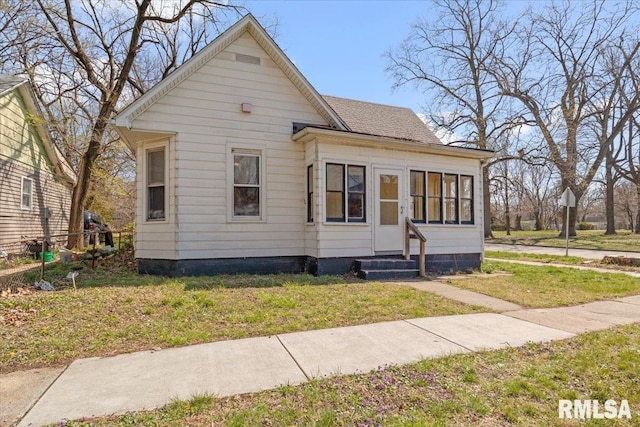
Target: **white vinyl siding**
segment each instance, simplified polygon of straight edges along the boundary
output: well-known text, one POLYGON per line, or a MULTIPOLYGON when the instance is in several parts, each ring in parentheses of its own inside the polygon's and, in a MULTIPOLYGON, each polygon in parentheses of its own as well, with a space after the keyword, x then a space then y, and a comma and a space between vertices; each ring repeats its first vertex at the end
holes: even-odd
POLYGON ((176 252, 156 250, 154 236, 149 226, 143 234, 137 229, 137 258, 194 259, 306 255, 306 167, 304 145, 291 142, 292 122, 328 124, 249 34, 245 33, 218 55, 174 88, 135 120, 133 128, 175 133, 175 140, 170 143, 169 180, 171 188, 168 225, 157 231, 167 234, 162 244, 172 245, 176 252), (260 218, 234 216, 232 211, 233 163, 229 158, 231 148, 260 151, 262 169, 260 218), (235 61, 235 53, 260 57, 261 65, 235 61), (251 113, 241 112, 242 102, 251 104, 251 113))
MULTIPOLYGON (((323 171, 326 163, 337 163, 362 162, 364 150, 369 163, 363 164, 366 168, 365 188, 372 188, 373 169, 377 167, 399 169, 405 172, 405 185, 400 196, 401 202, 406 209, 411 206, 410 181, 410 171, 439 171, 439 178, 445 174, 472 176, 474 195, 481 194, 481 189, 477 187, 481 181, 479 161, 431 154, 413 153, 384 149, 356 147, 314 141, 306 143, 309 155, 315 155, 317 164, 324 165, 319 170, 323 171)), ((344 257, 371 256, 376 255, 373 248, 374 226, 370 223, 325 223, 317 224, 318 257, 344 257)), ((442 223, 432 224, 416 224, 427 238, 426 254, 480 253, 483 249, 482 230, 481 224, 446 224, 442 223)), ((476 196, 474 200, 473 213, 475 218, 481 217, 481 207, 476 196)), ((316 212, 325 210, 323 197, 316 197, 316 212)), ((365 208, 370 213, 376 203, 372 197, 367 197, 365 208)), ((324 194, 324 180, 316 178, 316 192, 320 190, 324 194)), ((416 240, 411 240, 411 254, 417 254, 419 248, 416 240)))

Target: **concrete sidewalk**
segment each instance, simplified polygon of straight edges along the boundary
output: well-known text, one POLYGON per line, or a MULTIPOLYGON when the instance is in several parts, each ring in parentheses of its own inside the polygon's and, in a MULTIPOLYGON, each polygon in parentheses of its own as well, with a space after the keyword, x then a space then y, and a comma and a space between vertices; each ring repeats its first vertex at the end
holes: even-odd
POLYGON ((499 314, 483 313, 407 320, 284 334, 280 335, 219 342, 157 351, 146 351, 120 355, 114 357, 82 359, 74 362, 57 378, 22 419, 18 426, 36 426, 65 420, 116 414, 158 407, 177 399, 188 399, 197 394, 209 393, 220 397, 269 389, 288 384, 292 385, 326 375, 365 372, 386 364, 403 364, 465 352, 522 345, 528 342, 541 342, 572 337, 572 333, 499 314))
POLYGON ((405 282, 404 284, 476 305, 492 307, 505 313, 488 313, 434 317, 292 333, 205 344, 155 351, 145 351, 109 357, 77 360, 67 367, 19 372, 0 376, 0 415, 8 424, 22 418, 18 426, 34 426, 66 420, 123 413, 162 406, 176 399, 188 399, 197 394, 209 393, 220 397, 269 389, 285 384, 299 384, 315 377, 363 372, 388 364, 403 364, 460 353, 569 338, 576 334, 640 321, 640 296, 635 296, 568 307, 548 309, 522 309, 517 305, 472 292, 435 282, 405 282), (28 395, 20 402, 10 402, 11 396, 22 388, 28 395))
MULTIPOLYGON (((485 243, 484 248, 487 251, 497 251, 521 253, 557 255, 565 256, 565 247, 559 247, 527 245, 500 243, 485 243)), ((588 249, 569 248, 569 256, 574 256, 589 259, 596 259, 600 260, 606 256, 622 256, 630 258, 636 258, 640 257, 640 247, 638 252, 588 249)))

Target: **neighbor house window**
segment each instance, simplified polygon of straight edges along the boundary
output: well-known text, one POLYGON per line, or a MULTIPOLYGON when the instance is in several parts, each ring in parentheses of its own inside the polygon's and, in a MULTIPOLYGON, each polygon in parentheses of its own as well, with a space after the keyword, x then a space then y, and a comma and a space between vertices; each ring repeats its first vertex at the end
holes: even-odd
POLYGON ((439 173, 429 173, 428 174, 428 223, 442 223, 442 175, 439 173))
POLYGON ((146 177, 147 199, 147 220, 164 220, 166 211, 165 191, 166 181, 165 147, 160 147, 147 150, 146 155, 146 165, 147 169, 146 177))
POLYGON ((425 172, 421 171, 410 171, 410 195, 412 200, 413 210, 413 214, 412 221, 418 223, 426 223, 426 209, 425 172))
POLYGON ((314 195, 314 172, 313 165, 309 165, 307 169, 307 222, 314 222, 315 203, 313 195, 314 195))
POLYGON ((32 190, 33 186, 32 183, 32 179, 26 177, 22 177, 21 188, 21 209, 30 210, 32 207, 32 190))
POLYGON ((458 176, 453 174, 445 174, 443 179, 444 195, 444 217, 445 223, 458 223, 458 176))
POLYGON ((365 222, 366 218, 365 207, 366 194, 365 181, 365 166, 360 166, 328 163, 326 167, 326 219, 330 222, 365 222))
POLYGON ((474 224, 473 207, 473 176, 466 176, 460 175, 460 187, 461 223, 466 224, 474 224))
POLYGON ((261 211, 261 154, 249 152, 234 152, 233 157, 233 217, 260 217, 261 211))

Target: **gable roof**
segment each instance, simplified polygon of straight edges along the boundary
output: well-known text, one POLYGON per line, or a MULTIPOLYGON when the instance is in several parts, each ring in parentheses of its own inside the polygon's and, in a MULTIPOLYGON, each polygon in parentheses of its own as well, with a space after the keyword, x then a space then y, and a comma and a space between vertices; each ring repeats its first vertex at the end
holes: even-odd
POLYGON ((35 95, 28 79, 23 78, 16 76, 4 75, 0 74, 0 96, 3 96, 17 89, 25 104, 27 112, 41 119, 34 122, 34 126, 41 140, 46 154, 57 175, 61 178, 69 183, 73 184, 77 181, 77 177, 73 169, 61 152, 55 145, 52 140, 48 127, 46 126, 44 116, 36 101, 35 95))
POLYGON ((194 73, 201 67, 245 33, 248 32, 267 53, 303 95, 326 121, 337 129, 348 130, 347 126, 336 112, 332 110, 324 99, 309 82, 285 54, 252 14, 247 14, 200 51, 180 66, 176 70, 153 87, 116 115, 114 122, 116 126, 131 129, 133 121, 163 96, 194 73))
POLYGON ((323 95, 323 97, 335 112, 343 119, 350 129, 354 132, 379 136, 383 136, 405 140, 410 140, 433 144, 441 144, 440 140, 434 134, 411 109, 336 97, 323 95))

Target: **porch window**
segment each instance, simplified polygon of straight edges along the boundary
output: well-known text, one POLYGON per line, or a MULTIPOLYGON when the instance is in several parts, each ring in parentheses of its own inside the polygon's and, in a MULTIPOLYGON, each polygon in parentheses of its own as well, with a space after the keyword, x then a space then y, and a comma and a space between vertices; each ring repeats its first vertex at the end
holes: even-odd
POLYGON ((439 173, 428 172, 428 223, 442 223, 442 175, 439 173))
POLYGON ((260 168, 261 158, 260 154, 248 153, 234 153, 233 158, 234 163, 233 168, 234 173, 233 194, 233 213, 234 217, 260 217, 260 184, 260 168))
POLYGON ((426 205, 425 201, 426 197, 425 186, 425 172, 421 171, 410 171, 410 192, 413 208, 413 214, 412 221, 416 223, 426 223, 426 205))
POLYGON ((307 169, 307 222, 314 222, 315 202, 313 195, 314 193, 314 170, 313 165, 309 165, 307 169))
POLYGON ((460 193, 461 215, 461 224, 474 224, 473 207, 473 177, 461 175, 460 178, 460 193))
POLYGON ((365 181, 365 167, 361 166, 327 163, 326 170, 326 220, 329 222, 365 222, 366 218, 365 207, 366 194, 365 181))
POLYGON ((165 153, 165 147, 160 147, 147 150, 146 157, 146 166, 147 170, 146 177, 147 199, 147 220, 164 220, 166 208, 165 201, 165 182, 166 176, 165 153))
POLYGON ((457 224, 459 220, 458 213, 458 179, 457 175, 451 174, 445 174, 443 179, 444 191, 444 217, 445 223, 457 224))
POLYGON ((32 187, 33 189, 32 178, 22 177, 21 184, 21 209, 27 210, 31 210, 32 206, 32 187))

